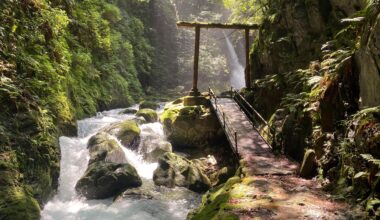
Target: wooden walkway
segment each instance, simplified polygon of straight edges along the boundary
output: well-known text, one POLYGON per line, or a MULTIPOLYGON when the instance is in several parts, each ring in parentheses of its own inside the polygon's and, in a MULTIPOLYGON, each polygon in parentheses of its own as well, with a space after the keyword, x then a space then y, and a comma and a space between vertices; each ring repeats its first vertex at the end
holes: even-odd
MULTIPOLYGON (((214 111, 216 112, 219 120, 233 149, 244 162, 243 169, 244 177, 249 184, 244 186, 247 193, 244 197, 230 198, 229 202, 233 205, 241 203, 241 207, 246 207, 244 208, 230 210, 239 216, 239 219, 300 219, 304 220, 325 219, 355 219, 346 204, 332 201, 325 191, 320 189, 320 185, 317 181, 301 179, 297 176, 298 164, 289 160, 284 156, 276 156, 271 152, 271 148, 251 123, 247 116, 233 99, 227 98, 211 98, 211 100, 214 111)), ((240 186, 236 186, 238 190, 240 186)))
POLYGON ((244 112, 240 110, 239 106, 232 98, 218 98, 216 102, 214 99, 211 100, 214 111, 216 112, 219 120, 223 127, 227 127, 223 130, 225 130, 226 135, 234 149, 241 159, 243 159, 247 164, 248 173, 253 176, 256 175, 286 175, 295 174, 298 169, 298 164, 290 161, 284 157, 277 157, 271 152, 271 148, 268 144, 254 127, 244 112), (235 131, 236 133, 236 141, 235 138, 235 131))

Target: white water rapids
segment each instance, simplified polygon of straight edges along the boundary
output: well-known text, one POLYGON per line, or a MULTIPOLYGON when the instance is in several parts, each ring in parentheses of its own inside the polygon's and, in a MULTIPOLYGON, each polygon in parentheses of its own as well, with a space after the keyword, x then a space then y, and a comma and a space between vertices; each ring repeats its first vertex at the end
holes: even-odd
POLYGON ((229 54, 229 62, 231 67, 231 71, 230 82, 231 86, 239 90, 245 87, 245 80, 244 69, 243 65, 240 64, 237 54, 229 38, 224 31, 223 33, 225 37, 229 54))
MULTIPOLYGON (((135 167, 143 181, 142 190, 155 196, 153 199, 122 198, 113 202, 113 198, 102 200, 87 200, 77 195, 74 188, 76 183, 86 170, 89 157, 87 147, 87 143, 91 136, 95 134, 101 129, 113 123, 136 117, 130 114, 119 114, 122 109, 118 109, 100 113, 95 117, 78 121, 78 137, 74 138, 64 137, 60 137, 61 159, 61 171, 59 181, 59 186, 57 195, 49 202, 45 206, 42 212, 42 220, 117 220, 121 219, 142 220, 149 219, 170 220, 185 219, 189 211, 197 206, 200 201, 200 195, 189 191, 183 188, 179 188, 169 189, 165 187, 156 187, 152 181, 153 173, 158 164, 145 162, 139 154, 123 147, 128 162, 135 167)), ((158 138, 160 142, 165 139, 161 123, 151 123, 149 124, 141 125, 141 139, 140 149, 144 145, 154 144, 158 138)))

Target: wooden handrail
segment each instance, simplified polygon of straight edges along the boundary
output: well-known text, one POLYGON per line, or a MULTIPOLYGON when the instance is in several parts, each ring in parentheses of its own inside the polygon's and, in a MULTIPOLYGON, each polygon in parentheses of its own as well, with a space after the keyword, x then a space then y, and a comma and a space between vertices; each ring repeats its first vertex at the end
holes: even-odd
POLYGON ((249 103, 239 92, 235 91, 235 101, 237 101, 239 105, 240 106, 241 106, 237 99, 238 97, 243 103, 241 104, 246 104, 244 105, 248 106, 249 110, 253 112, 265 125, 269 126, 269 123, 262 117, 260 113, 255 110, 249 103))
POLYGON ((221 123, 222 123, 223 129, 226 133, 228 139, 230 139, 230 137, 233 137, 234 140, 230 140, 231 145, 235 145, 235 152, 237 156, 238 154, 238 134, 230 125, 231 123, 226 116, 224 110, 219 107, 218 103, 218 99, 215 94, 213 90, 209 87, 209 93, 210 99, 214 99, 215 105, 215 110, 217 113, 217 117, 219 118, 218 111, 222 116, 223 117, 219 119, 221 123))

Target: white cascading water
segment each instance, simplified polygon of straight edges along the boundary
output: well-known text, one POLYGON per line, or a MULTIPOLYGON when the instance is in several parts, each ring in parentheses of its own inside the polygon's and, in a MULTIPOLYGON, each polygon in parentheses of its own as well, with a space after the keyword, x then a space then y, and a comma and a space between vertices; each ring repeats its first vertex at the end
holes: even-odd
POLYGON ((244 69, 243 65, 240 64, 237 54, 229 38, 224 31, 223 33, 225 37, 229 54, 229 62, 231 67, 231 71, 230 82, 231 86, 239 90, 245 87, 245 80, 244 69))
MULTIPOLYGON (((185 219, 189 211, 197 206, 200 201, 200 195, 183 188, 179 188, 169 189, 165 187, 159 187, 155 186, 152 179, 153 173, 157 166, 157 163, 151 163, 144 161, 139 153, 122 147, 125 153, 128 162, 135 167, 143 181, 142 190, 155 196, 153 199, 123 198, 114 202, 112 198, 104 200, 87 200, 77 195, 74 188, 76 183, 86 170, 89 157, 87 146, 88 140, 101 129, 113 123, 136 117, 131 114, 119 114, 123 109, 118 109, 99 113, 94 117, 78 121, 78 138, 60 137, 61 159, 61 169, 58 192, 56 196, 46 204, 42 212, 42 220, 123 220, 127 219, 136 220, 162 220, 174 220, 185 219)), ((141 125, 141 145, 151 145, 158 141, 166 141, 161 123, 151 123, 149 124, 141 125)))

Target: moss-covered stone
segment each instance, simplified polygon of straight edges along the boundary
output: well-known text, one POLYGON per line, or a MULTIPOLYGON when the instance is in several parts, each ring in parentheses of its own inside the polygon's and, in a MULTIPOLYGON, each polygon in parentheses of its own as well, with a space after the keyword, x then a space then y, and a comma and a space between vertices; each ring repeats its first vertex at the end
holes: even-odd
POLYGON ((125 155, 124 152, 119 145, 115 139, 107 133, 103 132, 101 132, 91 137, 88 143, 88 147, 87 148, 89 149, 90 157, 89 164, 91 164, 95 162, 102 161, 117 163, 125 163, 126 161, 125 155))
POLYGON ((236 171, 236 169, 232 167, 223 167, 216 172, 211 175, 211 177, 210 177, 214 187, 215 186, 216 186, 226 182, 227 180, 235 175, 236 171))
POLYGON ((209 107, 204 105, 184 106, 184 99, 182 98, 166 105, 163 114, 161 115, 160 120, 164 126, 164 130, 169 139, 172 143, 174 147, 201 147, 206 145, 211 142, 222 138, 223 132, 217 119, 216 116, 209 107))
POLYGON ((139 148, 139 152, 143 155, 144 160, 151 162, 157 162, 159 158, 168 152, 172 152, 172 146, 169 142, 162 140, 150 140, 148 137, 148 140, 144 143, 142 144, 140 150, 139 148))
POLYGON ((126 120, 126 121, 119 123, 114 124, 102 130, 113 135, 119 140, 120 140, 122 144, 126 147, 130 148, 135 149, 137 148, 140 142, 140 133, 141 131, 136 121, 132 120, 126 120))
POLYGON ((154 110, 158 108, 159 108, 159 104, 155 103, 157 102, 149 101, 142 101, 141 103, 140 101, 139 107, 140 111, 142 109, 154 109, 154 110))
POLYGON ((134 114, 139 110, 133 109, 126 109, 122 111, 121 110, 120 114, 134 114))
POLYGON ((103 199, 111 197, 116 195, 122 191, 127 189, 141 186, 142 182, 135 168, 129 164, 122 164, 102 162, 96 162, 91 164, 90 164, 85 173, 76 184, 75 188, 78 193, 84 196, 89 199, 103 199))
POLYGON ((160 157, 158 162, 159 166, 154 172, 153 179, 156 185, 161 185, 169 187, 173 187, 177 186, 186 187, 193 191, 198 192, 204 192, 208 190, 211 186, 210 180, 208 178, 203 172, 201 168, 191 161, 184 158, 173 153, 166 153, 161 157, 160 157))
POLYGON ((140 109, 136 114, 136 116, 141 117, 143 117, 146 121, 148 123, 153 123, 158 121, 158 115, 156 111, 152 109, 140 109))
POLYGON ((241 179, 238 177, 234 177, 229 179, 226 183, 214 189, 206 194, 202 198, 202 202, 199 208, 189 213, 187 219, 195 220, 208 219, 221 219, 229 212, 225 209, 229 199, 232 197, 231 192, 232 187, 237 183, 241 183, 241 179))
POLYGON ((33 220, 40 219, 40 207, 38 203, 31 194, 21 187, 15 186, 0 186, 0 219, 18 219, 33 220))
POLYGON ((194 106, 205 105, 205 106, 209 104, 209 103, 208 99, 204 96, 187 96, 183 98, 184 107, 185 106, 194 106))
POLYGON ((316 155, 314 150, 313 150, 310 149, 305 152, 304 157, 300 170, 300 176, 306 178, 310 178, 316 175, 317 171, 316 155))

